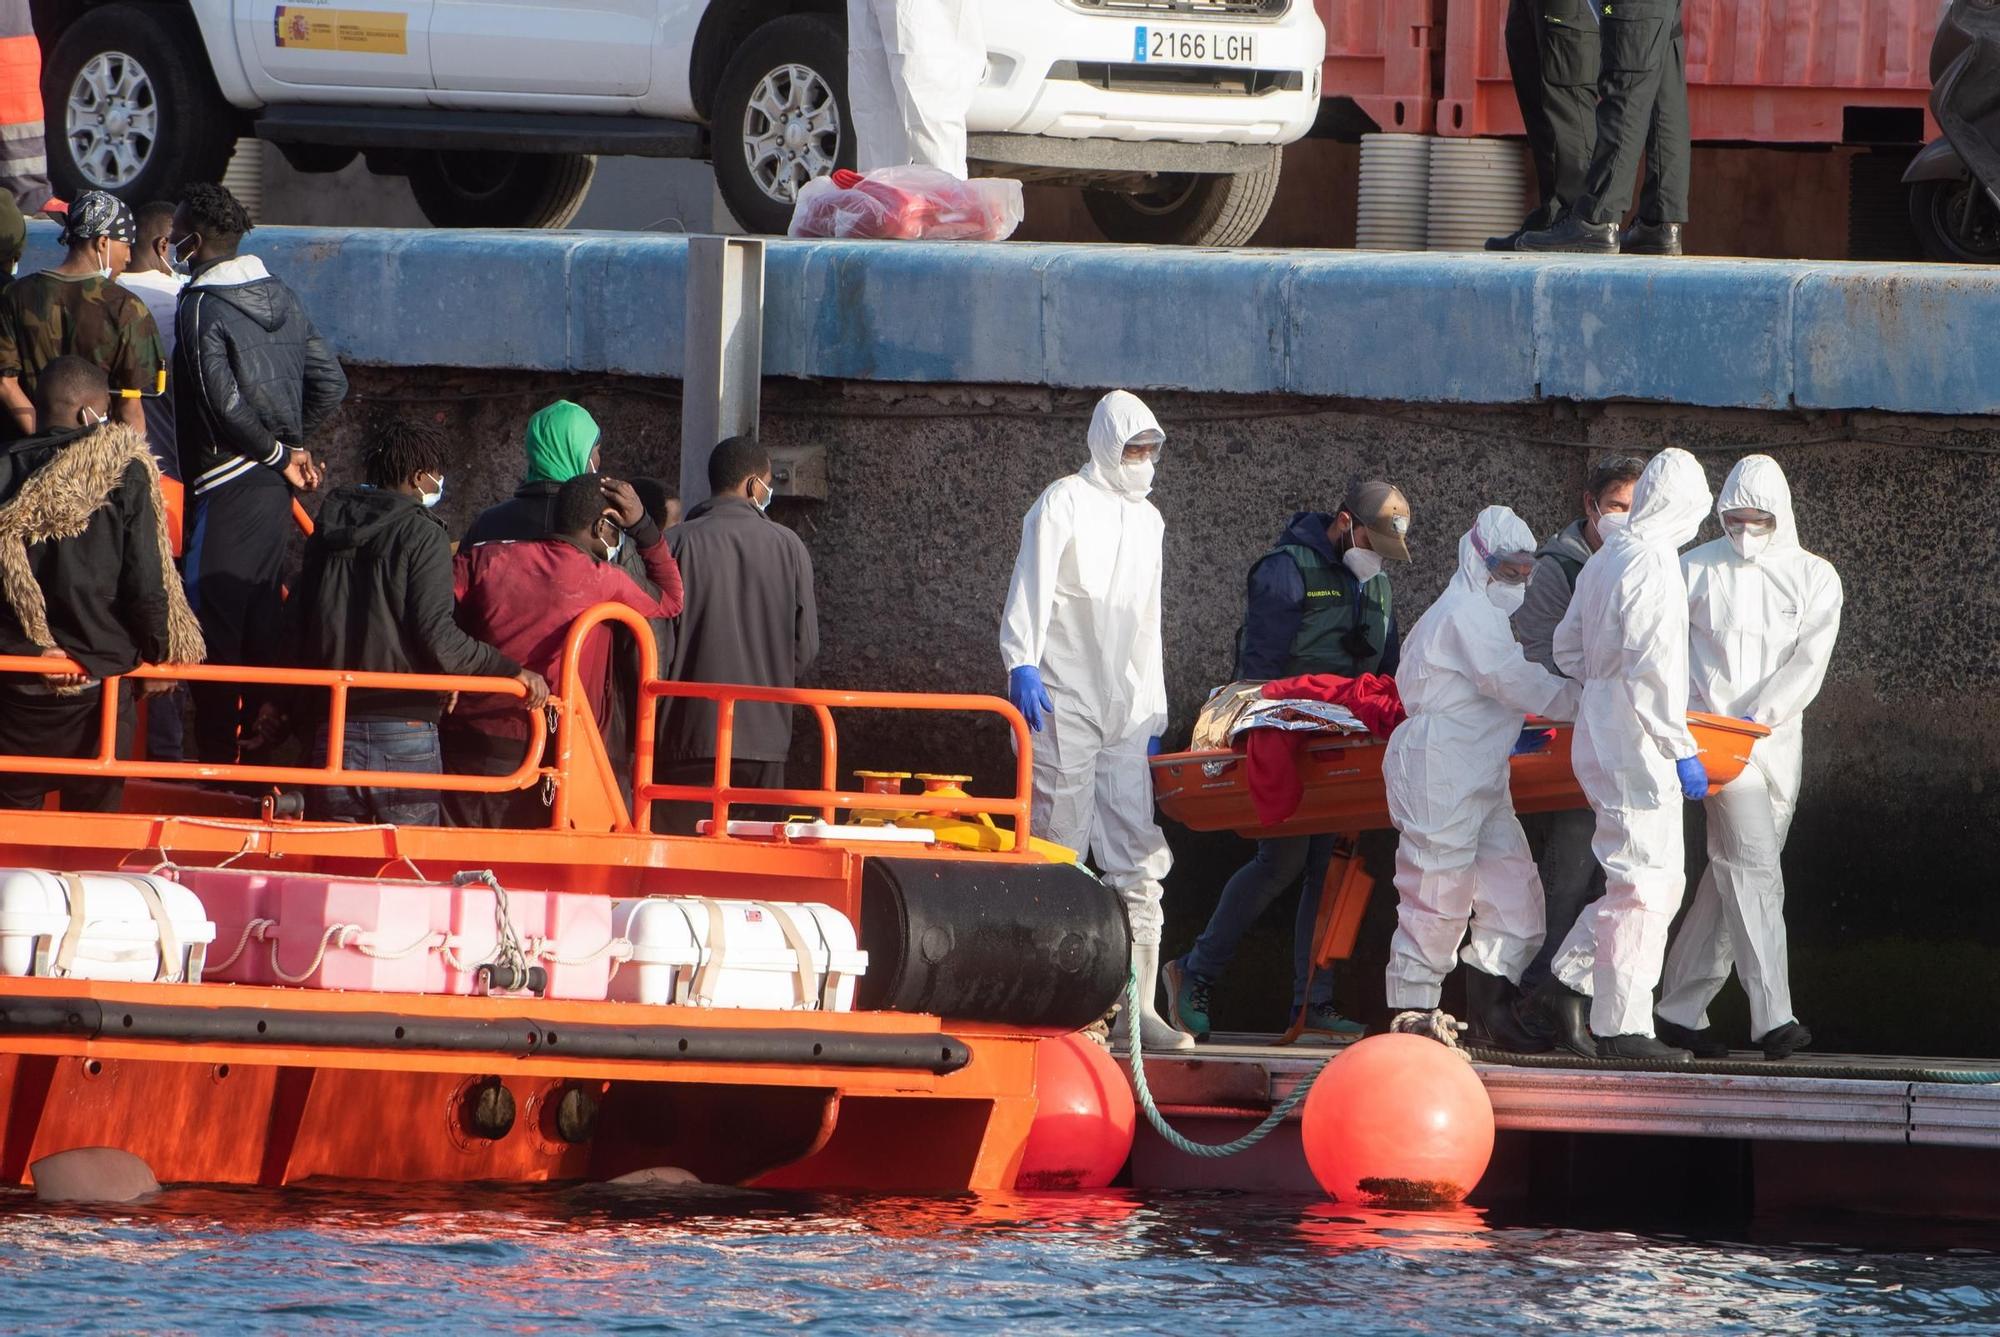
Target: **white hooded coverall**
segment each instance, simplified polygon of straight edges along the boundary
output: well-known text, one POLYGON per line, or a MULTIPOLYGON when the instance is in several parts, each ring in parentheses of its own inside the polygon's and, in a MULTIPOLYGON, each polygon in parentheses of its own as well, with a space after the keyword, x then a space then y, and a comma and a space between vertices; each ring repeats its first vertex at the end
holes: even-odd
POLYGON ((1090 464, 1048 486, 1026 515, 1002 621, 1000 646, 1005 669, 1037 666, 1054 706, 1034 740, 1032 833, 1085 854, 1125 903, 1135 945, 1158 945, 1162 928, 1161 881, 1173 865, 1169 846, 1153 819, 1154 801, 1146 744, 1167 725, 1161 622, 1163 518, 1148 498, 1152 467, 1123 464, 1123 448, 1138 435, 1161 431, 1153 414, 1136 396, 1115 390, 1099 401, 1089 429, 1090 464))
POLYGON ((1383 762, 1389 811, 1400 836, 1396 864, 1398 920, 1385 976, 1390 1010, 1434 1009, 1462 941, 1468 966, 1516 982, 1539 948, 1543 934, 1543 888, 1510 799, 1509 760, 1528 713, 1566 720, 1575 716, 1579 686, 1527 660, 1510 629, 1509 614, 1488 595, 1493 580, 1474 544, 1474 532, 1492 554, 1534 551, 1534 534, 1509 508, 1487 507, 1459 543, 1457 573, 1442 596, 1422 616, 1404 642, 1396 682, 1409 718, 1392 733, 1383 762))
POLYGON ((1752 1038, 1760 1038, 1795 1018, 1790 997, 1781 858, 1802 778, 1802 715, 1820 690, 1839 629, 1844 590, 1834 566, 1800 547, 1789 487, 1778 462, 1762 455, 1746 457, 1732 469, 1717 500, 1717 514, 1746 509, 1769 512, 1777 523, 1766 547, 1744 558, 1728 537, 1698 547, 1681 559, 1689 591, 1692 708, 1771 727, 1772 736, 1758 741, 1741 776, 1706 799, 1709 862, 1668 958, 1660 1017, 1694 1030, 1707 1027, 1706 1009, 1735 967, 1749 999, 1752 1038))
POLYGON ((984 75, 987 59, 980 0, 848 0, 848 102, 861 172, 915 163, 939 168, 962 180, 967 177, 967 112, 984 75))
POLYGON ((1607 877, 1605 895, 1580 917, 1554 960, 1555 975, 1570 987, 1593 995, 1590 1026, 1596 1036, 1653 1035, 1653 991, 1659 979, 1669 926, 1684 894, 1683 797, 1674 763, 1700 751, 1688 729, 1688 603, 1677 550, 1696 537, 1712 497, 1699 463, 1684 450, 1669 448, 1651 459, 1636 486, 1629 521, 1613 530, 1578 578, 1571 604, 1555 632, 1552 647, 1558 668, 1583 684, 1572 750, 1572 767, 1597 817, 1592 848, 1607 877))

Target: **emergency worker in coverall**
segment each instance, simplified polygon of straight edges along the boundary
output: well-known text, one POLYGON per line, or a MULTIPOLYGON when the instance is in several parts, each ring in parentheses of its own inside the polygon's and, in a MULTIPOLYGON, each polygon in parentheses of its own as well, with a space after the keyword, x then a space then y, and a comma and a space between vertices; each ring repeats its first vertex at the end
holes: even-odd
POLYGON ((1534 571, 1534 534, 1509 508, 1491 505, 1458 542, 1458 570, 1443 595, 1423 614, 1405 641, 1396 680, 1408 718, 1389 738, 1382 767, 1390 816, 1400 835, 1396 861, 1398 920, 1386 972, 1387 1005, 1391 1013, 1432 1013, 1439 1007, 1442 986, 1464 947, 1468 1009, 1477 1040, 1509 1050, 1538 1053, 1551 1047, 1545 1031, 1519 1017, 1516 985, 1541 944, 1544 920, 1543 887, 1511 800, 1509 763, 1528 713, 1562 721, 1575 718, 1579 685, 1528 660, 1509 627, 1534 571))
POLYGON ((968 176, 966 113, 985 72, 987 56, 979 0, 848 0, 848 100, 860 172, 915 163, 939 168, 962 180, 968 176))
POLYGON ((1696 548, 1681 560, 1690 595, 1691 708, 1766 725, 1773 733, 1755 744, 1744 772, 1706 799, 1709 862, 1667 961, 1664 997, 1657 1010, 1660 1037, 1704 1057, 1726 1057, 1729 1046, 1708 1032, 1706 1011, 1734 966, 1749 997, 1752 1039, 1770 1059, 1785 1058, 1812 1040, 1791 1009, 1781 858, 1800 787, 1803 713, 1820 691, 1839 629, 1844 589, 1832 564, 1800 547, 1788 483, 1777 461, 1758 454, 1737 462, 1716 502, 1726 537, 1696 548))
MULTIPOLYGON (((1140 994, 1140 1040, 1148 1048, 1183 1048, 1194 1041, 1157 1016, 1155 994, 1163 917, 1161 881, 1172 866, 1171 850, 1153 818, 1154 800, 1148 760, 1167 721, 1161 626, 1163 517, 1147 498, 1164 435, 1152 412, 1134 394, 1113 390, 1096 407, 1088 433, 1090 461, 1082 470, 1050 485, 1027 513, 1000 629, 1000 651, 1009 676, 1008 695, 1034 731, 1032 833, 1084 854, 1125 903, 1140 994)), ((1120 1039, 1131 1022, 1129 1007, 1119 1014, 1120 1039)))
POLYGON ((1669 926, 1685 892, 1684 802, 1707 797, 1708 781, 1686 721, 1689 688, 1688 603, 1677 550, 1695 537, 1713 499, 1701 469, 1690 453, 1671 447, 1650 460, 1637 484, 1628 520, 1604 517, 1605 544, 1582 570, 1569 608, 1556 631, 1553 648, 1559 669, 1583 684, 1572 748, 1572 766, 1598 821, 1592 847, 1605 872, 1606 895, 1575 924, 1555 959, 1555 979, 1537 994, 1562 1046, 1591 1058, 1688 1060, 1690 1051, 1666 1046, 1653 1037, 1652 1000, 1663 962, 1669 926), (1584 993, 1591 994, 1585 1026, 1584 993))

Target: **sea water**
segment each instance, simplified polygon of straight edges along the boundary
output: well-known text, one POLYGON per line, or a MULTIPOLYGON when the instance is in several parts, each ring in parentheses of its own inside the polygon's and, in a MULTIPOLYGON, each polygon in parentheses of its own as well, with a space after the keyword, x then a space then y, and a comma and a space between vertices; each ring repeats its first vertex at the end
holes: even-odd
POLYGON ((1067 1331, 1212 1334, 1248 1330, 1338 1333, 1984 1333, 2000 1329, 2000 1227, 1880 1221, 1763 1222, 1714 1232, 1607 1229, 1485 1213, 1366 1213, 1308 1197, 1176 1193, 907 1198, 776 1194, 706 1189, 644 1193, 607 1188, 463 1189, 312 1185, 279 1191, 175 1189, 126 1208, 47 1207, 23 1192, 0 1195, 0 1329, 77 1332, 650 1332, 801 1329, 818 1333, 1067 1331))

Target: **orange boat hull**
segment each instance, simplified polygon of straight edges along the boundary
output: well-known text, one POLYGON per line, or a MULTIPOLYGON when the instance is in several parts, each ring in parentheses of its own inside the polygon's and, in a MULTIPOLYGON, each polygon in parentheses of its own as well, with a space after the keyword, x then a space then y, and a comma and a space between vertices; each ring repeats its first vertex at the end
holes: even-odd
MULTIPOLYGON (((1241 752, 1219 751, 1166 754, 1152 760, 1157 803, 1164 814, 1196 831, 1232 831, 1253 838, 1326 833, 1352 834, 1391 827, 1381 769, 1386 745, 1370 736, 1330 736, 1307 745, 1298 763, 1305 793, 1293 817, 1275 826, 1261 823, 1247 783, 1247 762, 1241 752)), ((1540 752, 1511 759, 1511 786, 1516 811, 1524 813, 1558 811, 1588 806, 1570 764, 1571 725, 1558 724, 1553 742, 1540 752)), ((1765 727, 1719 716, 1691 713, 1688 719, 1713 786, 1727 784, 1742 772, 1754 741, 1769 734, 1765 727)))

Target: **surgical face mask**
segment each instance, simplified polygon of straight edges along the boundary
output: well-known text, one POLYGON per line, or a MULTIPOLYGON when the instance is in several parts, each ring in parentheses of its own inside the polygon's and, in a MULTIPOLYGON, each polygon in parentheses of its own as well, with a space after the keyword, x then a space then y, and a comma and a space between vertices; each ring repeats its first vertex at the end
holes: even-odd
POLYGON ((760 512, 767 513, 770 506, 776 495, 775 488, 761 479, 753 479, 752 499, 753 503, 760 512), (763 501, 755 501, 756 487, 762 487, 764 494, 763 501))
POLYGON ((1142 461, 1123 461, 1119 464, 1117 481, 1121 490, 1131 495, 1143 496, 1150 492, 1154 481, 1156 466, 1150 458, 1142 461))
MULTIPOLYGON (((607 562, 616 562, 619 558, 625 542, 625 535, 622 529, 612 525, 613 531, 617 536, 615 541, 607 545, 602 558, 607 562)), ((600 522, 609 525, 609 521, 600 522)))
POLYGON ((1342 556, 1343 563, 1357 579, 1365 583, 1382 572, 1384 564, 1382 557, 1372 549, 1366 549, 1356 546, 1350 546, 1342 556))
POLYGON ((1492 604, 1510 616, 1522 607, 1527 591, 1526 584, 1509 584, 1493 579, 1486 588, 1486 596, 1492 604))
POLYGON ((445 485, 443 475, 436 475, 437 481, 436 491, 420 490, 419 499, 421 505, 426 508, 435 508, 443 498, 445 485))
POLYGON ((169 267, 177 274, 186 275, 191 272, 192 258, 199 246, 199 235, 191 233, 178 243, 170 245, 168 257, 169 267))
POLYGON ((1629 512, 1609 512, 1599 515, 1597 522, 1600 538, 1607 540, 1614 534, 1626 526, 1630 518, 1629 512))
POLYGON ((87 429, 103 426, 108 422, 108 417, 88 408, 83 408, 80 414, 81 425, 87 429))
POLYGON ((101 263, 96 276, 105 281, 113 280, 114 272, 111 260, 110 240, 106 239, 101 263))

